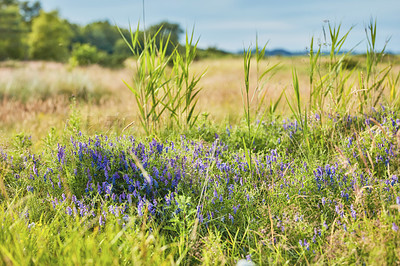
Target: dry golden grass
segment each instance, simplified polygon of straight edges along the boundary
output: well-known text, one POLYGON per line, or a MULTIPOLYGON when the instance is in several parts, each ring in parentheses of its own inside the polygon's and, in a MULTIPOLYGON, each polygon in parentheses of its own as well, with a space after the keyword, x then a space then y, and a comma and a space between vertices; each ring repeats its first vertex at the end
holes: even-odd
MULTIPOLYGON (((130 92, 123 83, 122 79, 129 80, 131 72, 127 69, 111 70, 96 66, 70 69, 68 65, 50 62, 11 62, 0 64, 0 92, 3 92, 0 107, 0 134, 11 135, 22 131, 32 134, 39 139, 46 135, 51 127, 59 128, 64 126, 70 111, 71 97, 77 97, 78 107, 83 118, 94 115, 98 116, 94 121, 110 120, 108 116, 114 116, 118 106, 122 106, 122 99, 125 104, 134 100, 130 92), (111 108, 114 113, 107 113, 111 108), (77 93, 85 93, 85 95, 77 95, 77 93)), ((110 126, 106 122, 104 126, 110 126)))
MULTIPOLYGON (((84 130, 92 133, 97 132, 115 132, 120 133, 124 127, 132 121, 138 120, 136 104, 133 95, 125 85, 123 80, 132 85, 133 68, 128 66, 124 68, 113 70, 95 66, 71 68, 64 64, 49 62, 2 62, 0 66, 0 92, 3 97, 0 108, 0 136, 9 136, 22 131, 32 134, 34 138, 40 139, 44 137, 51 127, 62 128, 67 120, 72 96, 76 96, 84 130)), ((231 123, 237 123, 242 117, 243 106, 241 92, 244 87, 243 58, 222 58, 220 59, 208 59, 197 61, 192 65, 192 73, 199 74, 206 70, 206 74, 199 84, 203 89, 199 95, 198 110, 209 114, 211 119, 218 121, 227 121, 231 123)), ((267 94, 265 108, 270 101, 275 101, 285 88, 290 99, 292 93, 292 68, 295 67, 299 76, 300 90, 302 99, 307 101, 309 94, 309 81, 308 72, 309 62, 307 57, 272 57, 260 62, 260 72, 273 65, 279 63, 276 73, 263 84, 267 94)), ((255 59, 251 64, 250 86, 253 91, 257 84, 257 73, 255 59)), ((283 97, 280 107, 279 112, 284 113, 289 112, 288 107, 283 97)), ((398 73, 400 69, 400 63, 393 67, 393 73, 398 73)), ((253 106, 257 104, 258 100, 256 96, 253 100, 253 106)))
MULTIPOLYGON (((197 62, 193 65, 194 72, 199 72, 203 69, 207 69, 206 76, 201 80, 200 85, 203 89, 199 102, 200 109, 205 112, 209 112, 214 119, 218 120, 222 120, 230 116, 233 121, 242 117, 243 105, 241 92, 244 87, 244 81, 243 60, 239 58, 228 58, 230 59, 208 60, 197 62)), ((258 86, 263 88, 267 95, 265 105, 268 105, 270 100, 276 101, 279 97, 283 89, 288 89, 287 92, 291 96, 291 67, 294 62, 289 58, 283 58, 273 57, 273 58, 265 60, 260 63, 259 72, 263 72, 268 66, 272 66, 279 63, 277 70, 274 75, 268 77, 265 83, 257 83, 258 76, 257 73, 256 61, 252 60, 251 64, 250 83, 251 95, 253 95, 254 89, 258 86)), ((254 105, 258 104, 259 97, 256 94, 252 101, 254 105)), ((305 84, 305 79, 302 75, 301 82, 305 84)))

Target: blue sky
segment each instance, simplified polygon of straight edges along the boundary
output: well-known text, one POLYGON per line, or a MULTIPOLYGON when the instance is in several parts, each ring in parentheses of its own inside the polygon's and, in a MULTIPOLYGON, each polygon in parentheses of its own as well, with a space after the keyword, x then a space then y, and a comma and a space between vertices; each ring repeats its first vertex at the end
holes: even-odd
MULTIPOLYGON (((400 53, 400 0, 338 0, 334 1, 316 0, 277 0, 273 1, 263 0, 145 0, 145 22, 147 26, 158 23, 164 20, 180 24, 183 29, 191 30, 195 25, 195 35, 200 38, 199 46, 203 48, 213 46, 230 51, 237 51, 254 44, 257 33, 260 45, 268 42, 268 49, 282 48, 294 51, 304 51, 309 44, 312 36, 317 39, 322 37, 322 28, 324 21, 329 20, 332 25, 342 23, 343 33, 353 26, 346 48, 351 48, 361 41, 356 50, 364 52, 366 45, 364 27, 369 22, 371 17, 377 18, 378 26, 378 47, 382 47, 386 39, 391 37, 387 50, 400 53)), ((41 0, 42 6, 47 11, 58 9, 62 17, 83 25, 94 21, 107 19, 111 22, 126 28, 130 22, 135 25, 139 20, 143 22, 142 0, 41 0)))

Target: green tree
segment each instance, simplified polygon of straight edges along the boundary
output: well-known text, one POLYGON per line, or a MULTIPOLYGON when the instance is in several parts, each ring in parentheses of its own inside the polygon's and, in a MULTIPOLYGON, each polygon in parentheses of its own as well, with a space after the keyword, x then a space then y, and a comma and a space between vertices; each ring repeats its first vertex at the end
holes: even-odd
POLYGON ((26 31, 20 11, 18 5, 10 2, 12 1, 1 1, 0 4, 0 60, 9 59, 23 59, 26 49, 26 45, 24 41, 24 35, 26 31))
POLYGON ((83 35, 83 27, 78 24, 70 23, 69 22, 69 27, 71 30, 72 35, 71 36, 71 48, 70 46, 71 50, 76 43, 81 44, 85 43, 85 38, 83 35))
POLYGON ((17 5, 18 3, 18 1, 14 0, 0 0, 0 8, 5 7, 11 5, 17 5))
POLYGON ((72 34, 68 23, 60 18, 57 11, 47 12, 41 11, 38 17, 34 18, 32 22, 32 31, 29 35, 30 57, 33 59, 49 60, 62 61, 68 58, 70 41, 72 34))
POLYGON ((99 22, 94 22, 87 25, 82 29, 83 41, 84 43, 88 43, 100 50, 107 52, 108 54, 112 54, 114 51, 114 47, 116 43, 121 37, 116 27, 112 25, 107 21, 97 21, 99 22))
POLYGON ((22 17, 24 22, 28 24, 30 27, 30 24, 33 18, 37 17, 42 9, 41 4, 39 1, 31 2, 33 1, 27 1, 7 0, 0 0, 0 9, 3 8, 10 6, 19 6, 19 13, 20 13, 22 17))

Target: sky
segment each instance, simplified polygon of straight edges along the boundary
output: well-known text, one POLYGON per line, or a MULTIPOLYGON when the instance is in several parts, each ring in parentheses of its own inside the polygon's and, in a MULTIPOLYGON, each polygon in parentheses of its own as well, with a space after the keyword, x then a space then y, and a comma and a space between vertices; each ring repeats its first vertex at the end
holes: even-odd
POLYGON ((361 52, 365 51, 367 46, 365 28, 372 18, 377 20, 377 47, 382 49, 387 39, 391 38, 387 46, 387 51, 400 53, 400 0, 394 0, 294 0, 158 0, 144 0, 144 17, 143 13, 143 0, 41 0, 42 6, 47 12, 58 8, 61 16, 72 22, 83 25, 100 20, 107 20, 121 27, 128 27, 130 22, 134 29, 139 21, 141 25, 149 26, 164 21, 179 24, 185 30, 191 31, 195 26, 195 36, 199 38, 199 48, 214 47, 232 52, 236 52, 255 45, 257 35, 259 44, 263 45, 268 42, 267 49, 276 49, 281 48, 294 52, 303 52, 308 48, 312 37, 319 43, 324 43, 323 27, 327 28, 327 20, 332 26, 341 24, 343 35, 353 26, 344 48, 351 49, 355 47, 356 51, 361 52))

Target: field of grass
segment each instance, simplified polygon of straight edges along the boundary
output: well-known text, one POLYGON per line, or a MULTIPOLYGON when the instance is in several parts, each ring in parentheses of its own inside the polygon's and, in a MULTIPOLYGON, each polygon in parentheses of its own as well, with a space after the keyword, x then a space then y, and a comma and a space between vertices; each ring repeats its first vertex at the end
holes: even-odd
POLYGON ((156 59, 145 53, 126 63, 125 67, 112 70, 95 66, 72 68, 65 64, 45 62, 0 62, 0 225, 0 261, 6 265, 54 264, 151 265, 217 265, 245 263, 241 265, 292 264, 365 264, 392 265, 400 263, 400 191, 399 175, 400 135, 399 55, 374 59, 380 53, 370 52, 365 56, 343 56, 335 52, 324 56, 264 58, 259 50, 254 56, 228 57, 190 62, 191 49, 188 45, 185 59, 175 57, 173 66, 166 64, 161 55, 156 59), (190 86, 205 70, 205 75, 193 86, 200 91, 197 96, 190 86), (131 92, 123 81, 133 88, 131 92))
MULTIPOLYGON (((84 125, 82 129, 90 133, 99 132, 119 132, 131 121, 136 118, 137 108, 134 102, 134 96, 126 87, 122 81, 131 82, 132 76, 135 71, 129 62, 125 68, 112 70, 96 66, 80 67, 72 69, 67 65, 59 63, 39 62, 2 62, 0 68, 0 134, 8 137, 26 130, 36 140, 43 138, 51 127, 62 129, 70 112, 71 97, 75 97, 77 101, 77 107, 84 125)), ((201 113, 208 114, 213 121, 237 124, 243 117, 241 90, 244 86, 243 63, 243 58, 223 58, 219 59, 208 59, 194 62, 192 68, 194 73, 206 72, 205 76, 200 80, 199 85, 203 90, 199 95, 199 101, 198 108, 201 113)), ((269 99, 275 101, 284 89, 289 96, 293 95, 292 84, 292 67, 296 67, 299 78, 301 95, 309 95, 309 59, 305 57, 286 58, 282 57, 272 57, 261 63, 261 69, 270 65, 279 64, 275 74, 265 83, 269 99)), ((389 60, 393 66, 392 73, 398 73, 400 69, 400 58, 396 56, 389 60)), ((282 102, 278 108, 278 113, 287 115, 290 111, 286 103, 282 102)), ((256 81, 256 70, 252 68, 251 83, 254 88, 256 81)))
MULTIPOLYGON (((82 67, 72 69, 67 65, 59 63, 39 62, 2 62, 0 66, 0 99, 2 103, 0 107, 0 134, 8 137, 26 130, 36 140, 41 140, 52 126, 62 130, 68 117, 73 95, 76 99, 76 107, 81 116, 83 126, 82 130, 92 133, 119 133, 130 122, 136 118, 137 108, 134 102, 134 96, 124 84, 123 80, 131 84, 132 76, 135 71, 130 62, 122 69, 112 70, 96 66, 82 67)), ((213 121, 222 122, 227 121, 236 125, 242 117, 242 109, 237 107, 242 105, 241 92, 244 83, 243 70, 243 63, 241 58, 223 58, 197 61, 192 65, 193 73, 207 72, 198 85, 204 89, 199 95, 199 101, 198 108, 201 113, 208 114, 213 121)), ((283 58, 271 58, 265 65, 280 62, 281 68, 267 85, 270 97, 276 99, 284 88, 290 86, 291 72, 290 67, 306 60, 306 58, 297 59, 283 58)), ((133 131, 141 131, 138 123, 133 131)), ((256 75, 252 73, 253 83, 256 75)))

